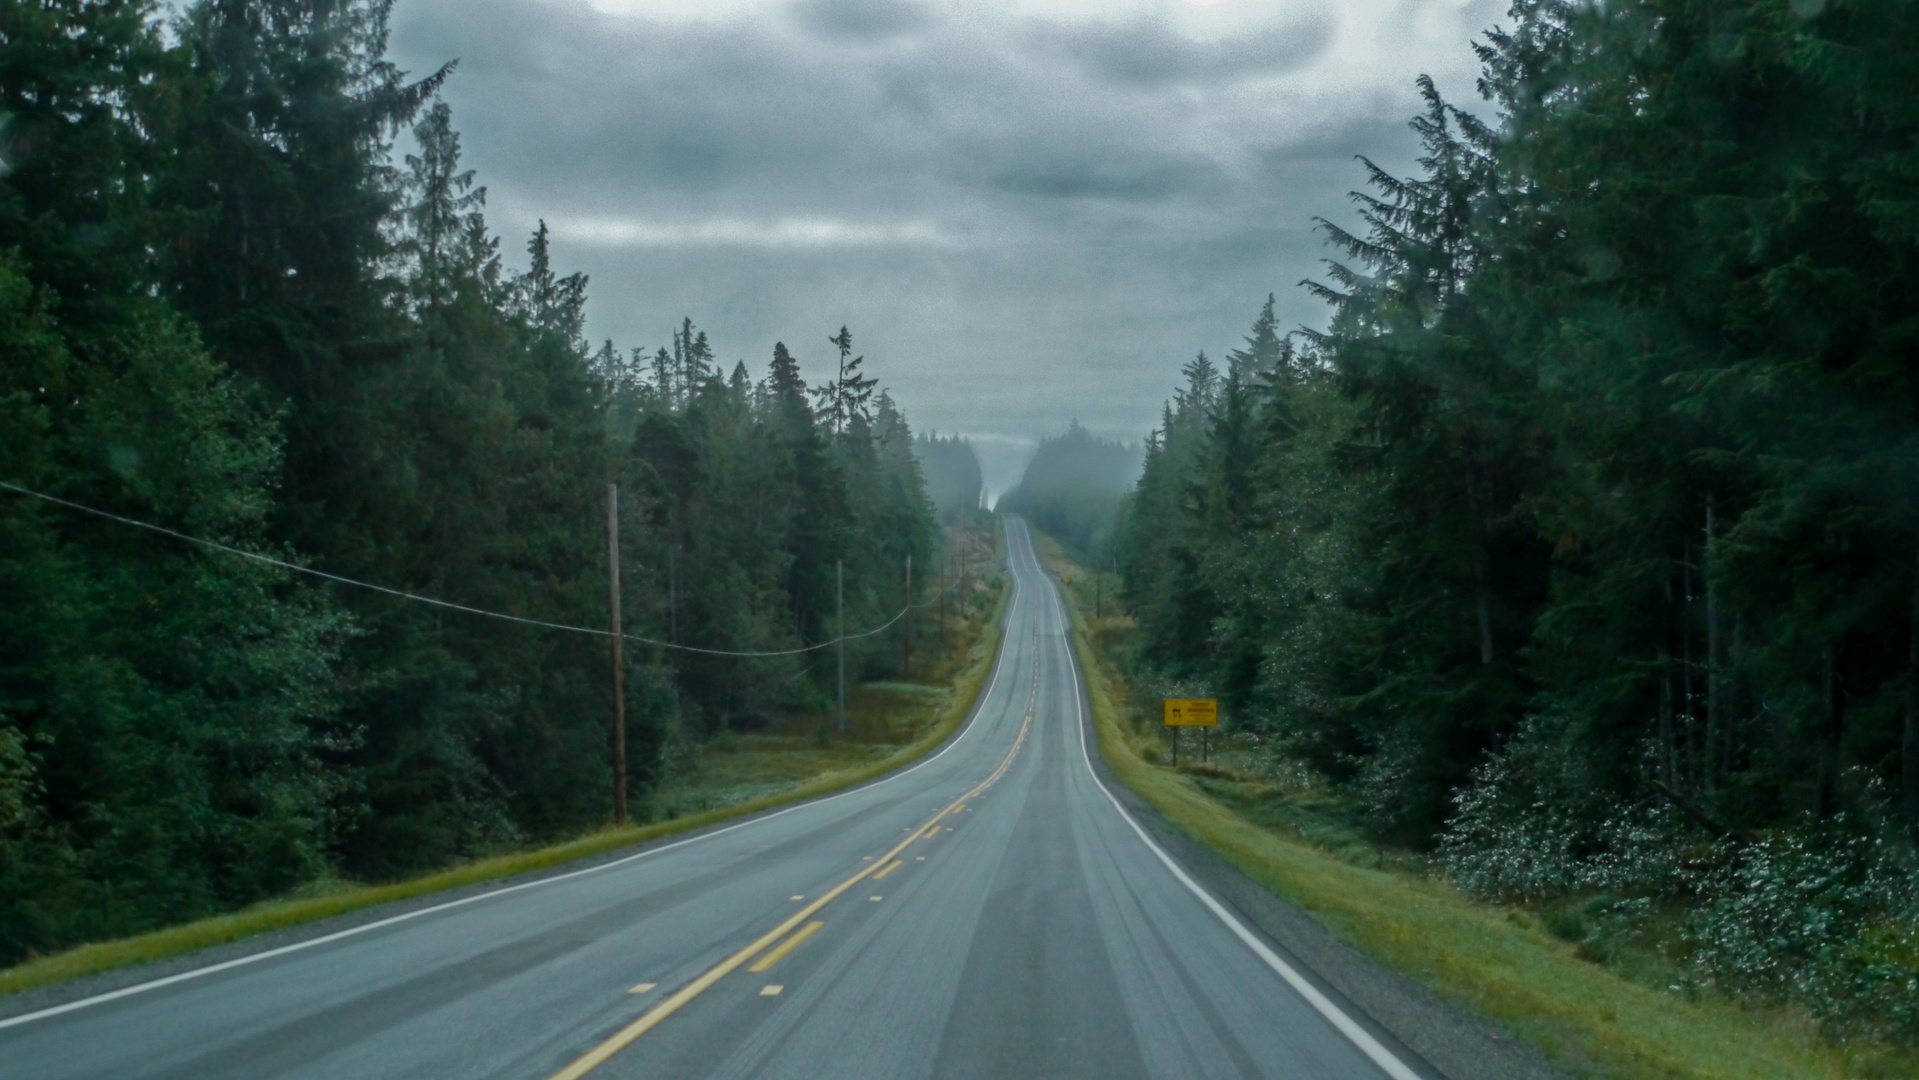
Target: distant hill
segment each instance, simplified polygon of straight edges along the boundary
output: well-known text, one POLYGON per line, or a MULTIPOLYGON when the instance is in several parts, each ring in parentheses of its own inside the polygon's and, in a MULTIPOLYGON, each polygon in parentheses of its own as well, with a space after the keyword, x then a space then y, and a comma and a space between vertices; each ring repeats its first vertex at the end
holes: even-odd
POLYGON ((921 433, 913 442, 913 451, 920 464, 928 495, 934 504, 941 521, 950 525, 982 506, 983 486, 981 466, 971 443, 957 435, 942 438, 936 434, 921 433))
POLYGON ((1102 557, 1119 506, 1138 478, 1144 456, 1139 444, 1102 440, 1074 421, 1064 435, 1042 439, 1019 484, 999 498, 995 511, 1018 513, 1081 554, 1092 557, 1102 557))

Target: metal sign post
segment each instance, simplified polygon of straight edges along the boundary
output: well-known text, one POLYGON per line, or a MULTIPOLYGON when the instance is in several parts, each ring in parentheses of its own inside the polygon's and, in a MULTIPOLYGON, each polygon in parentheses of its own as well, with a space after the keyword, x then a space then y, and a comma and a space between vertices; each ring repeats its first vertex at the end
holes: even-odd
POLYGON ((1209 759, 1210 740, 1205 733, 1218 724, 1217 699, 1163 699, 1163 724, 1172 730, 1173 752, 1173 765, 1177 767, 1180 738, 1179 733, 1183 727, 1199 727, 1203 731, 1202 760, 1209 759))

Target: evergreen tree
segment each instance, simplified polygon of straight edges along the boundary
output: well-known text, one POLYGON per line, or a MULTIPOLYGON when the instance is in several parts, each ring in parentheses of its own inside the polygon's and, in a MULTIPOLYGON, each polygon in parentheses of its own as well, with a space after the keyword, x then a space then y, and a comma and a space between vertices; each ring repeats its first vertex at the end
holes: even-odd
MULTIPOLYGON (((278 894, 324 869, 342 777, 322 764, 352 737, 338 722, 332 663, 350 627, 320 596, 276 570, 5 491, 0 498, 0 756, 0 963, 236 907, 278 894)), ((268 537, 280 458, 275 416, 153 289, 152 255, 182 221, 154 190, 177 152, 161 133, 185 74, 144 3, 0 4, 0 106, 11 118, 0 202, 0 480, 238 547, 292 557, 268 537)))
MULTIPOLYGON (((820 643, 832 630, 834 563, 847 564, 852 627, 884 623, 903 603, 901 562, 930 550, 931 520, 904 416, 849 365, 854 409, 840 431, 815 419, 793 360, 780 349, 767 382, 715 374, 711 344, 687 319, 658 355, 585 344, 586 276, 563 273, 544 221, 531 238, 525 272, 506 275, 449 108, 433 95, 450 68, 410 82, 385 59, 387 0, 201 0, 166 20, 147 2, 0 3, 0 108, 8 117, 0 187, 0 428, 0 692, 0 962, 247 905, 327 875, 382 879, 600 825, 609 814, 604 640, 459 612, 341 583, 339 576, 525 619, 595 626, 605 617, 604 485, 622 483, 622 559, 633 581, 625 624, 641 636, 753 651, 820 643), (321 587, 276 568, 22 494, 20 488, 335 575, 321 587), (412 152, 395 168, 392 136, 414 119, 412 152)), ((635 649, 628 680, 629 771, 641 789, 656 781, 666 732, 753 726, 818 699, 802 661, 635 649)), ((896 652, 876 637, 859 648, 866 671, 887 675, 896 652)))
POLYGON ((984 493, 980 463, 970 442, 957 435, 942 437, 935 433, 921 433, 914 440, 913 449, 926 479, 927 491, 942 521, 952 524, 965 520, 980 509, 984 493))
POLYGON ((871 422, 870 404, 877 379, 860 374, 859 369, 865 357, 851 357, 852 348, 850 331, 844 325, 838 334, 828 340, 838 350, 838 366, 833 380, 819 385, 813 391, 820 413, 836 437, 844 435, 852 424, 871 422))
POLYGON ((1141 463, 1139 446, 1099 439, 1074 420, 1062 436, 1043 438, 1017 484, 998 499, 995 511, 1020 514, 1089 559, 1104 559, 1121 497, 1136 476, 1141 463))

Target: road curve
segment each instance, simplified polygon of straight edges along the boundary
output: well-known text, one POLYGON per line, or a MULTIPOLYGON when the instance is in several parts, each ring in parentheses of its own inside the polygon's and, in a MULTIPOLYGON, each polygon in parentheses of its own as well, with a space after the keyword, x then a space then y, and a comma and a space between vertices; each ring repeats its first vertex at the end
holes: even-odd
POLYGON ((1328 998, 1158 847, 1101 784, 1090 763, 1092 733, 1060 595, 1039 568, 1023 523, 1006 525, 1013 590, 998 664, 968 726, 937 755, 885 780, 598 866, 407 913, 287 947, 0 1022, 0 1069, 7 1077, 232 1080, 269 1078, 785 1078, 1287 1078, 1291 1080, 1413 1080, 1429 1073, 1374 1038, 1371 1026, 1328 998))

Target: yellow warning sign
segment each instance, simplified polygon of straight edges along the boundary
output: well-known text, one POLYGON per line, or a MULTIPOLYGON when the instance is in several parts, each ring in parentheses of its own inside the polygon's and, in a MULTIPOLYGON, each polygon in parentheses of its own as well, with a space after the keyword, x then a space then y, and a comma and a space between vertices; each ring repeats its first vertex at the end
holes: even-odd
POLYGON ((1214 727, 1218 725, 1217 699, 1170 699, 1164 699, 1164 725, 1171 727, 1214 727))

